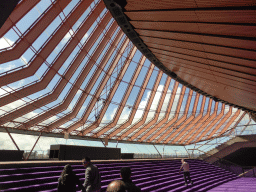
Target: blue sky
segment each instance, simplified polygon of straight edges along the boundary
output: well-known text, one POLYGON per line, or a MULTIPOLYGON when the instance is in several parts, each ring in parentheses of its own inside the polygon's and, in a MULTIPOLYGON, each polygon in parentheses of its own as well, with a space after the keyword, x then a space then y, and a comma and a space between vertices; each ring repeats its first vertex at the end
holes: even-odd
MULTIPOLYGON (((82 15, 67 33, 54 49, 34 75, 0 88, 0 97, 12 91, 35 83, 41 79, 49 70, 62 50, 75 38, 77 33, 99 1, 95 0, 92 4, 82 15)), ((101 18, 103 18, 107 11, 105 8, 97 20, 83 36, 77 45, 52 79, 45 89, 11 103, 0 108, 0 115, 5 115, 19 107, 24 107, 29 104, 33 100, 39 97, 45 97, 50 94, 54 90, 56 85, 62 80, 61 76, 66 74, 68 68, 70 68, 74 59, 81 49, 86 43, 95 29, 97 28, 101 18)), ((19 59, 5 63, 0 65, 0 75, 13 69, 19 70, 30 65, 34 58, 35 54, 39 53, 45 42, 47 42, 59 27, 62 26, 62 22, 76 7, 80 3, 79 0, 73 0, 44 31, 33 43, 31 47, 25 51, 19 59)), ((26 30, 38 19, 43 12, 47 11, 51 4, 51 0, 42 0, 22 19, 17 23, 15 27, 6 33, 0 40, 0 48, 1 52, 7 49, 12 49, 12 45, 15 45, 22 35, 26 34, 26 30)), ((65 87, 59 94, 57 100, 50 102, 43 106, 22 116, 13 120, 19 122, 24 122, 48 111, 53 107, 60 105, 67 96, 80 73, 90 59, 102 39, 113 22, 111 18, 106 28, 96 41, 94 45, 86 55, 65 87)), ((123 79, 114 96, 101 123, 100 127, 105 125, 112 120, 124 94, 130 80, 135 71, 142 54, 138 50, 132 59, 131 63, 125 74, 123 79)), ((94 73, 100 66, 104 53, 97 59, 96 63, 84 80, 68 108, 38 124, 39 125, 47 125, 63 117, 72 111, 80 97, 94 73)), ((142 83, 147 71, 150 66, 150 62, 146 60, 132 90, 117 126, 116 128, 128 118, 131 110, 129 107, 134 105, 135 99, 139 92, 142 83)), ((104 72, 100 75, 90 93, 76 116, 60 126, 64 128, 69 127, 81 118, 91 99, 109 67, 116 52, 116 49, 110 60, 104 68, 104 72)), ((136 114, 133 123, 140 119, 146 106, 151 93, 152 88, 159 72, 158 68, 154 66, 154 70, 146 89, 136 114)), ((91 145, 102 146, 101 142, 83 141, 67 141, 62 139, 42 138, 42 144, 39 144, 37 149, 43 148, 45 150, 52 143, 61 142, 68 142, 72 144, 91 145)), ((105 99, 110 88, 114 83, 121 68, 131 48, 128 48, 125 52, 119 62, 100 97, 105 99)), ((146 122, 153 118, 155 114, 155 110, 162 95, 163 88, 168 77, 164 74, 162 77, 148 115, 146 122)), ((159 120, 164 116, 175 81, 173 79, 170 84, 159 116, 159 120)), ((33 143, 34 137, 28 135, 26 140, 24 136, 16 135, 17 142, 25 149, 33 143)), ((179 86, 169 120, 173 117, 180 95, 182 85, 179 86)), ((98 104, 98 109, 94 108, 88 119, 87 125, 94 121, 96 112, 100 110, 102 106, 102 100, 98 104)), ((0 146, 4 148, 12 148, 12 146, 4 133, 0 133, 1 141, 5 143, 0 146)), ((182 104, 181 115, 186 106, 185 105, 188 98, 189 89, 186 89, 184 98, 182 104)), ((119 31, 119 27, 104 49, 103 53, 107 52, 110 45, 119 31)), ((194 92, 188 112, 192 111, 196 93, 194 92)), ((134 148, 124 144, 123 150, 129 152, 135 150, 134 148)), ((125 36, 123 36, 117 47, 121 47, 125 39, 125 36)), ((202 100, 201 95, 196 112, 199 112, 202 100)), ((149 146, 145 147, 141 146, 140 150, 147 152, 149 146)), ((204 110, 206 114, 209 99, 207 98, 204 110)), ((13 123, 7 122, 5 126, 14 127, 13 123)), ((211 111, 213 112, 215 102, 212 102, 211 111)), ((218 110, 220 112, 221 105, 220 103, 218 110)), ((225 108, 226 114, 229 108, 225 108)))

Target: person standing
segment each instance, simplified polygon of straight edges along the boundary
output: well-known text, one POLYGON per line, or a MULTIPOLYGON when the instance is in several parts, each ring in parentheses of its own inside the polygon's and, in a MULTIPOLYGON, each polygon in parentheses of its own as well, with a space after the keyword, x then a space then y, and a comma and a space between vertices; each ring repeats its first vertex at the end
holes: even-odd
POLYGON ((72 170, 72 169, 71 165, 67 164, 64 168, 59 179, 58 180, 57 192, 65 192, 67 191, 72 192, 76 192, 76 185, 78 185, 80 190, 82 189, 82 185, 79 180, 79 179, 72 170))
POLYGON ((180 172, 183 168, 183 173, 185 184, 185 186, 189 185, 187 183, 187 176, 188 178, 190 183, 193 185, 193 183, 190 177, 189 164, 186 162, 185 161, 183 158, 181 161, 182 164, 180 168, 179 173, 180 175, 180 172))
POLYGON ((96 165, 91 164, 90 158, 89 157, 85 157, 82 161, 83 164, 86 169, 85 172, 85 180, 83 185, 84 189, 84 191, 89 192, 100 192, 101 188, 101 177, 98 169, 96 165))

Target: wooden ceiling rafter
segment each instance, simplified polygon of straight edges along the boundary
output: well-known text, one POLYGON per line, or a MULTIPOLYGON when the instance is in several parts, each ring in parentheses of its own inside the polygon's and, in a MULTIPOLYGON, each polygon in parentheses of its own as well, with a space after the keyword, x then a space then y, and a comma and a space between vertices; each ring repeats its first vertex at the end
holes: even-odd
MULTIPOLYGON (((206 88, 199 88, 194 84, 187 81, 183 78, 174 70, 170 70, 167 66, 166 62, 161 60, 159 56, 154 53, 148 46, 147 42, 144 41, 143 36, 145 34, 140 34, 141 31, 147 31, 147 37, 150 37, 149 33, 152 31, 157 32, 172 33, 184 35, 191 35, 198 38, 197 43, 202 46, 202 51, 206 51, 210 49, 204 46, 206 39, 214 38, 239 39, 241 42, 246 41, 250 43, 255 42, 256 33, 254 33, 256 29, 253 24, 255 20, 253 16, 256 15, 256 12, 253 8, 256 4, 252 2, 232 2, 228 0, 222 1, 218 1, 214 3, 197 0, 192 2, 192 1, 182 5, 181 2, 173 1, 175 2, 158 1, 157 3, 150 0, 142 2, 137 2, 132 0, 126 1, 117 1, 112 0, 108 1, 104 1, 106 5, 124 32, 130 39, 147 58, 164 72, 168 75, 186 86, 199 93, 234 107, 251 112, 256 111, 256 100, 252 98, 250 99, 255 105, 245 105, 236 99, 233 99, 231 104, 227 99, 222 99, 220 90, 216 91, 213 93, 209 93, 206 88), (208 38, 204 39, 203 40, 204 36, 208 38)), ((232 44, 234 49, 239 49, 239 45, 232 44)), ((209 68, 209 72, 212 71, 210 63, 206 62, 209 68)), ((209 60, 208 55, 204 59, 209 60)), ((225 47, 224 42, 221 47, 225 47)), ((223 90, 222 92, 227 92, 227 90, 223 90)), ((252 59, 253 63, 256 60, 252 59)), ((242 46, 241 50, 245 48, 242 46)), ((215 81, 218 82, 217 77, 215 81)))
POLYGON ((23 0, 14 10, 0 30, 0 36, 6 38, 14 31, 17 35, 17 39, 0 51, 0 64, 5 66, 21 57, 30 49, 32 58, 16 69, 4 69, 0 76, 1 95, 0 102, 0 131, 8 130, 14 133, 37 134, 41 132, 43 136, 63 137, 63 134, 69 134, 70 138, 100 140, 107 137, 111 141, 148 144, 185 145, 222 136, 230 131, 230 127, 236 122, 235 126, 242 120, 241 111, 254 112, 255 74, 255 35, 254 31, 256 19, 251 17, 256 13, 248 3, 228 0, 212 2, 213 1, 189 0, 185 4, 180 1, 151 0, 141 1, 119 1, 109 0, 105 2, 110 11, 106 10, 103 1, 80 1, 74 4, 62 0, 51 2, 45 10, 22 31, 19 25, 28 13, 40 6, 38 0, 29 5, 29 0, 23 0), (60 21, 46 38, 41 36, 56 19, 60 21), (32 80, 27 80, 38 74, 42 66, 46 68, 42 76, 32 80), (13 84, 24 80, 25 84, 16 89, 13 84), (43 45, 34 46, 39 38, 43 45), (65 7, 73 7, 66 15, 65 7), (51 81, 56 77, 60 78, 55 82, 51 81), (62 43, 63 48, 55 49, 62 43), (235 31, 244 27, 245 31, 235 31), (233 107, 240 108, 236 112, 233 107), (146 6, 145 2, 152 2, 146 6), (112 109, 112 115, 108 114, 112 109))

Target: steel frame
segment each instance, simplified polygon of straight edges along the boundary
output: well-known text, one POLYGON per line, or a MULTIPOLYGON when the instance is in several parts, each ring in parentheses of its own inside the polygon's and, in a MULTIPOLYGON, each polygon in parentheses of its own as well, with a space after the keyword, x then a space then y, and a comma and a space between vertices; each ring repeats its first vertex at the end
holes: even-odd
MULTIPOLYGON (((42 80, 17 91, 12 94, 5 97, 0 98, 0 106, 5 105, 12 102, 46 88, 48 84, 49 84, 51 80, 61 67, 63 63, 67 58, 73 50, 77 44, 77 41, 83 37, 93 23, 95 18, 100 14, 100 11, 104 9, 103 4, 100 4, 97 6, 99 10, 94 12, 90 15, 86 21, 80 28, 74 36, 74 37, 69 44, 63 51, 55 62, 51 64, 50 70, 45 74, 42 80)), ((33 75, 27 70, 30 70, 34 72, 38 70, 39 66, 45 61, 36 59, 42 57, 47 58, 56 46, 63 38, 67 34, 69 30, 68 26, 74 25, 77 20, 90 4, 88 2, 82 4, 76 9, 71 14, 64 22, 49 39, 49 41, 42 50, 38 52, 37 56, 30 64, 28 68, 20 71, 19 73, 23 73, 27 75, 26 78, 29 74, 33 75)), ((71 66, 69 73, 65 75, 65 79, 69 81, 69 76, 74 73, 75 68, 71 66)))
MULTIPOLYGON (((171 98, 169 101, 167 111, 166 109, 165 117, 154 126, 156 127, 154 127, 147 133, 141 138, 141 140, 150 135, 153 133, 167 121, 171 111, 172 107, 176 94, 179 84, 180 83, 176 82, 175 83, 174 87, 172 91, 171 98)), ((148 139, 149 142, 153 141, 157 136, 155 133, 151 138, 148 139)))
POLYGON ((42 132, 41 132, 38 137, 31 150, 29 154, 26 159, 23 160, 27 161, 28 160, 31 154, 34 149, 34 148, 36 145, 42 134, 42 132))
POLYGON ((6 131, 14 144, 18 151, 20 151, 19 147, 18 146, 13 138, 7 128, 5 128, 6 131))
MULTIPOLYGON (((135 104, 133 105, 131 114, 129 115, 129 119, 114 131, 108 136, 110 137, 114 137, 112 136, 117 135, 123 131, 123 129, 127 128, 132 122, 136 112, 140 103, 146 87, 150 77, 153 72, 154 65, 152 63, 149 67, 143 82, 138 95, 136 99, 135 104)), ((119 135, 118 137, 120 137, 119 135)))
MULTIPOLYGON (((146 59, 146 58, 147 57, 143 56, 140 61, 140 65, 137 65, 136 71, 132 78, 131 79, 128 87, 127 88, 123 98, 122 99, 121 103, 126 103, 131 92, 134 84, 135 84, 135 80, 136 81, 139 74, 146 59)), ((99 131, 95 134, 99 136, 100 136, 104 133, 105 133, 116 125, 124 108, 124 105, 121 105, 117 110, 116 114, 113 121, 105 126, 99 131)))
MULTIPOLYGON (((160 113, 159 113, 162 107, 165 97, 167 93, 168 88, 171 81, 171 79, 172 78, 168 77, 165 83, 165 86, 161 96, 161 98, 159 102, 155 113, 156 113, 156 114, 152 120, 142 126, 140 130, 131 137, 131 140, 133 140, 137 138, 138 136, 143 134, 144 133, 146 134, 148 130, 148 128, 146 127, 150 127, 154 125, 157 121, 160 113), (145 130, 146 128, 147 130, 145 130)), ((142 140, 143 135, 140 139, 141 142, 142 140)))
MULTIPOLYGON (((119 26, 119 21, 115 22, 109 11, 104 12, 105 5, 103 1, 97 3, 75 32, 72 28, 89 7, 94 4, 93 0, 79 2, 67 16, 62 11, 68 6, 71 0, 55 0, 23 34, 16 24, 36 6, 39 1, 23 0, 14 10, 0 30, 0 37, 4 37, 10 30, 16 31, 19 38, 10 49, 0 49, 0 65, 20 58, 28 49, 32 50, 34 55, 27 65, 0 74, 0 85, 7 93, 0 95, 0 131, 4 131, 9 134, 17 149, 19 150, 10 133, 40 134, 29 155, 33 150, 40 136, 46 136, 63 137, 63 133, 68 133, 71 138, 82 139, 101 140, 105 138, 115 142, 176 145, 185 145, 215 138, 220 137, 225 133, 231 133, 230 127, 235 121, 237 126, 246 113, 237 120, 241 113, 240 109, 232 113, 232 106, 225 115, 225 103, 222 104, 221 112, 217 115, 218 105, 222 100, 212 97, 206 104, 206 96, 210 96, 186 83, 189 76, 198 77, 196 81, 192 79, 194 86, 197 82, 202 87, 211 81, 210 89, 225 90, 225 84, 239 79, 244 83, 250 82, 247 87, 238 85, 229 93, 234 94, 236 89, 242 89, 254 93, 254 72, 247 69, 253 66, 249 61, 251 51, 246 48, 239 50, 240 57, 231 55, 234 49, 230 44, 225 49, 230 55, 221 55, 220 50, 225 51, 223 46, 219 41, 219 50, 214 49, 215 45, 210 45, 207 38, 203 46, 199 40, 199 35, 185 34, 179 39, 168 39, 165 32, 157 33, 152 31, 153 37, 147 37, 145 29, 136 31, 145 34, 141 37, 148 46, 147 50, 141 42, 133 45, 134 39, 131 33, 126 36, 119 26), (60 15, 64 14, 60 24, 38 50, 34 48, 33 44, 45 29, 60 15), (11 88, 11 84, 16 83, 24 79, 33 77, 44 63, 47 67, 47 71, 43 74, 42 78, 17 89, 11 88), (57 46, 71 30, 72 36, 52 62, 48 63, 47 59, 57 46), (61 76, 60 80, 56 82, 52 91, 34 99, 28 99, 30 95, 36 94, 45 89, 56 75, 61 76), (59 71, 72 53, 77 46, 79 50, 64 73, 60 75, 59 71), (107 112, 113 105, 117 107, 112 119, 106 124, 102 123, 107 112), (126 107, 131 107, 131 112, 125 122, 117 124, 126 107), (58 101, 52 107, 45 107, 49 104, 55 102, 70 83, 71 87, 62 101, 58 101), (146 102, 141 119, 135 120, 137 111, 142 102, 146 102), (126 82, 124 78, 131 65, 136 65, 130 80, 126 82), (132 106, 127 103, 134 87, 138 87, 138 94, 133 96, 134 102, 132 106), (66 112, 79 90, 83 93, 75 101, 72 111, 66 112), (158 73, 153 83, 153 88, 147 88, 154 71, 158 73), (8 107, 22 100, 26 103, 9 111, 8 107), (173 73, 167 71, 176 69, 172 63, 176 62, 179 66, 178 73, 179 78, 173 73), (127 88, 121 95, 118 90, 122 83, 127 83, 127 88), (157 105, 152 107, 153 101, 157 93, 161 93, 157 105), (43 111, 32 117, 26 117, 26 115, 38 109, 43 111), (115 94, 120 94, 120 103, 113 101, 115 94), (250 67, 240 65, 244 59, 248 60, 250 67), (86 64, 77 75, 77 70, 86 59, 86 64), (169 63, 168 70, 159 64, 158 62, 169 63), (86 33, 91 33, 82 45, 81 41, 86 33), (164 73, 168 75, 164 83, 160 82, 164 73), (83 90, 81 87, 89 75, 91 75, 83 90), (145 91, 151 91, 146 101, 144 95, 145 91), (212 73, 219 76, 221 82, 218 83, 212 73), (165 99, 171 90, 171 94, 167 104, 165 99), (173 88, 169 90, 170 83, 175 80, 173 88), (213 112, 211 108, 213 100, 216 100, 213 112), (140 85, 136 84, 138 77, 142 79, 140 85), (241 71, 236 71, 235 65, 239 65, 241 71), (167 105, 166 110, 161 112, 163 105, 167 105), (99 100, 103 100, 102 95, 106 95, 103 102, 99 104, 99 100), (150 112, 154 112, 154 116, 149 119, 150 112), (210 49, 212 53, 207 53, 204 49, 210 49), (228 62, 232 57, 236 63, 228 62), (164 113, 163 118, 159 119, 160 113, 164 113), (163 86, 163 90, 158 90, 159 85, 163 86), (94 85, 101 80, 95 90, 94 85), (191 103, 194 95, 196 90, 194 103, 191 103), (144 77, 139 76, 146 70, 144 77), (52 117, 56 117, 55 121, 50 121, 52 117), (78 116, 82 109, 84 114, 78 116), (95 112, 95 120, 91 118, 95 112), (160 40, 154 43, 152 39, 160 40), (171 41, 174 46, 168 46, 171 41), (226 65, 221 69, 220 64, 226 65), (207 113, 203 114, 206 106, 207 113), (140 50, 142 54, 136 56, 140 50), (177 91, 181 86, 181 93, 177 91), (188 43, 190 37, 194 38, 188 43), (203 98, 199 100, 202 92, 203 98), (87 100, 87 106, 83 106, 87 100), (189 110, 193 104, 193 110, 189 110), (151 52, 155 55, 150 57, 151 52), (173 105, 177 107, 172 110, 173 105), (109 45, 108 49, 104 48, 109 45)), ((242 103, 241 99, 243 94, 239 93, 232 98, 242 103)), ((132 22, 136 27, 139 22, 132 22)), ((251 102, 254 96, 249 95, 251 102)), ((223 37, 215 37, 220 41, 223 37)), ((171 35, 178 36, 173 31, 171 35)), ((241 43, 241 39, 236 41, 241 43)))

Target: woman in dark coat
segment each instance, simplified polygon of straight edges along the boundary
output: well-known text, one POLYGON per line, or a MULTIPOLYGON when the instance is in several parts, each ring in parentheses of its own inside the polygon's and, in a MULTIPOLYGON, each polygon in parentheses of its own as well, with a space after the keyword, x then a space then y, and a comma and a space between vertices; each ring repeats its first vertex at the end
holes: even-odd
POLYGON ((72 169, 71 165, 67 164, 64 168, 60 177, 58 180, 58 192, 76 192, 76 185, 80 186, 79 187, 79 190, 82 190, 82 186, 79 180, 79 179, 72 170, 72 169))

